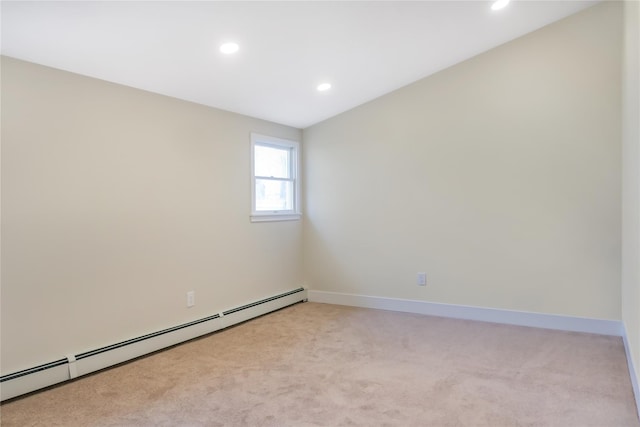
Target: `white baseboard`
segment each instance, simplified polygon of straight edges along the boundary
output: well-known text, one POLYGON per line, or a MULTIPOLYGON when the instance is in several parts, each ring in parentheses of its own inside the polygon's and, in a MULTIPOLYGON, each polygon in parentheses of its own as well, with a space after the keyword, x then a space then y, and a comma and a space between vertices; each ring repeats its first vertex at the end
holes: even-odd
POLYGON ((498 323, 558 330, 590 333, 617 336, 623 336, 622 322, 618 321, 577 317, 518 311, 457 305, 411 300, 312 290, 307 290, 308 300, 313 302, 362 307, 454 318, 498 323))
POLYGON ((454 318, 540 328, 618 336, 623 337, 629 372, 639 418, 640 418, 640 387, 638 373, 631 352, 624 324, 620 321, 576 317, 488 308, 437 303, 423 301, 370 296, 313 290, 307 290, 308 301, 313 302, 361 307, 454 318))
POLYGON ((624 344, 628 366, 629 373, 635 400, 638 416, 640 419, 640 387, 638 379, 638 374, 631 351, 627 336, 627 331, 625 326, 623 324, 623 336, 624 344))

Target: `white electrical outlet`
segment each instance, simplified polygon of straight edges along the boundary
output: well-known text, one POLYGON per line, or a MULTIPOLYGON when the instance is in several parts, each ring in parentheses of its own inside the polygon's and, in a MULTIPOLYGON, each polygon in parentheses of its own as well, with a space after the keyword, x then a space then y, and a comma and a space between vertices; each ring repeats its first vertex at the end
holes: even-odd
POLYGON ((420 286, 426 286, 426 273, 422 272, 419 272, 417 275, 417 285, 420 286))
POLYGON ((195 304, 195 291, 191 291, 187 292, 187 307, 193 307, 195 304))

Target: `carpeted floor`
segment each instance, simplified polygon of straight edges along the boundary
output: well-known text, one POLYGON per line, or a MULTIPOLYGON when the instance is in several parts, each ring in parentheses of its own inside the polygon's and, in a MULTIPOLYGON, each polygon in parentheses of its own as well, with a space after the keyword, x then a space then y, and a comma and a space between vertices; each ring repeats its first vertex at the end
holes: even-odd
POLYGON ((79 380, 5 403, 0 408, 3 426, 458 426, 596 426, 601 427, 640 426, 637 419, 622 341, 616 337, 554 331, 304 302, 226 330, 79 380))

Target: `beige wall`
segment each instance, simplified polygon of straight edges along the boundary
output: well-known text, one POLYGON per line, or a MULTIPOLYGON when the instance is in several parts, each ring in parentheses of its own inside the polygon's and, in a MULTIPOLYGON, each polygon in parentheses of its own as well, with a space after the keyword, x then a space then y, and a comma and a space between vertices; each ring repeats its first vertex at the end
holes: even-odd
POLYGON ((250 132, 300 140, 299 130, 7 58, 2 58, 2 355, 2 374, 8 373, 205 316, 302 285, 301 222, 250 223, 250 132), (186 308, 186 291, 196 291, 196 307, 186 308))
POLYGON ((621 4, 605 3, 568 18, 345 113, 304 130, 304 155, 306 204, 304 228, 305 282, 311 289, 606 319, 621 319, 620 270, 621 200, 621 4), (427 271, 428 287, 416 287, 416 272, 427 271))
MULTIPOLYGON (((623 161, 622 238, 622 318, 626 328, 630 351, 633 357, 636 370, 640 368, 640 81, 640 4, 636 1, 625 1, 625 15, 623 89, 623 134, 622 157, 623 161)), ((640 396, 636 397, 640 402, 640 396)))

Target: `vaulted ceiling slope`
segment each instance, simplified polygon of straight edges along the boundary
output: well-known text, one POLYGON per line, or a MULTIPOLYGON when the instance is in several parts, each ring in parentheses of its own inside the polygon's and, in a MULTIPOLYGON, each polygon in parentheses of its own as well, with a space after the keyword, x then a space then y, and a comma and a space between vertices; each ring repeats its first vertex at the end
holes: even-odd
POLYGON ((8 1, 1 1, 1 48, 4 55, 300 128, 307 127, 593 5, 595 1, 513 1, 501 11, 493 11, 489 1, 318 1, 252 2, 172 1, 108 2, 8 1), (235 41, 241 49, 233 55, 222 54, 219 49, 221 43, 235 41), (329 91, 319 92, 315 88, 324 81, 333 85, 329 91))

